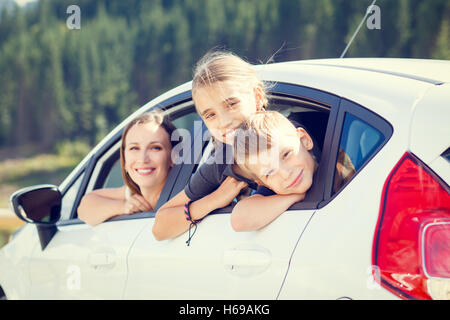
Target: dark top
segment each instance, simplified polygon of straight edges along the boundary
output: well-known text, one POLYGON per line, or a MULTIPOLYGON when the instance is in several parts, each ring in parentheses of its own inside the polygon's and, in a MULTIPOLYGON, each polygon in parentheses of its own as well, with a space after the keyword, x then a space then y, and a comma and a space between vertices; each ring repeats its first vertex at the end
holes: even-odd
MULTIPOLYGON (((259 186, 253 181, 234 173, 232 169, 233 161, 233 148, 229 145, 220 143, 204 164, 202 164, 190 179, 184 190, 187 196, 193 201, 195 201, 204 197, 216 190, 226 178, 228 176, 234 177, 238 180, 246 182, 249 187, 256 190, 256 194, 260 194, 266 196, 276 194, 272 190, 263 186, 259 186)), ((318 163, 320 158, 320 151, 315 141, 312 152, 318 163)), ((306 130, 308 129, 293 119, 288 119, 293 123, 296 128, 302 127, 306 130)))
POLYGON ((248 179, 233 172, 232 168, 233 162, 233 151, 232 146, 222 143, 218 145, 205 163, 201 165, 195 173, 190 179, 184 190, 187 196, 193 201, 200 199, 216 190, 226 178, 228 176, 234 177, 238 180, 248 183, 249 187, 253 189, 257 189, 257 184, 253 181, 248 179))

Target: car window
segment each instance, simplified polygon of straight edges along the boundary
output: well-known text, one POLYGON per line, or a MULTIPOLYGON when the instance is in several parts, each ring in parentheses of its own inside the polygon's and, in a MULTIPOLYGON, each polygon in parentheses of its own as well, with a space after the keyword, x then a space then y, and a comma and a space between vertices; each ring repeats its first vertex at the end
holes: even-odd
MULTIPOLYGON (((268 110, 276 111, 281 113, 290 120, 295 122, 306 130, 310 134, 316 144, 319 156, 324 145, 324 140, 330 114, 330 107, 318 99, 313 102, 303 97, 288 97, 283 95, 273 94, 270 97, 270 105, 268 110)), ((323 198, 323 191, 320 192, 321 185, 318 185, 315 193, 311 192, 308 200, 297 203, 291 206, 290 210, 306 209, 310 209, 316 206, 317 202, 323 198)), ((230 213, 232 205, 246 197, 255 193, 255 190, 247 189, 243 189, 242 193, 232 202, 230 206, 214 211, 214 213, 230 213)), ((210 141, 204 149, 199 166, 205 162, 213 150, 213 143, 210 141)), ((196 172, 194 171, 192 175, 196 172)))
POLYGON ((120 187, 124 185, 124 183, 121 171, 121 166, 120 159, 119 159, 115 161, 115 162, 107 176, 104 183, 103 188, 116 188, 120 187))
POLYGON ((193 129, 194 121, 197 120, 198 120, 198 115, 196 112, 192 112, 173 120, 172 121, 172 122, 176 128, 183 128, 189 131, 191 131, 193 129))
POLYGON ((366 122, 349 113, 345 113, 344 122, 341 134, 335 170, 335 173, 333 187, 333 194, 340 190, 342 186, 352 178, 355 174, 367 161, 371 156, 384 141, 385 139, 384 135, 378 130, 366 122))
POLYGON ((70 218, 71 213, 77 194, 85 173, 83 172, 72 184, 66 191, 62 199, 61 210, 61 219, 59 220, 66 220, 70 218))
MULTIPOLYGON (((103 152, 103 155, 98 158, 95 165, 86 187, 86 193, 98 188, 115 188, 122 187, 124 184, 123 178, 121 173, 120 152, 121 141, 119 137, 108 149, 103 152)), ((188 133, 193 128, 194 122, 198 117, 192 104, 192 102, 188 102, 174 108, 174 110, 169 117, 176 128, 186 129, 188 133)))

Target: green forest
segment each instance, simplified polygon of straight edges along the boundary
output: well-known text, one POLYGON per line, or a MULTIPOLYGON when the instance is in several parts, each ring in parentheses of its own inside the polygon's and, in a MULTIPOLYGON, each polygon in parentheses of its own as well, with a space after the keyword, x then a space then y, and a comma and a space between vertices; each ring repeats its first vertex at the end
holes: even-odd
MULTIPOLYGON (((262 63, 301 59, 339 57, 372 1, 354 0, 131 0, 40 0, 26 7, 16 6, 13 0, 2 0, 3 4, 0 16, 0 148, 11 150, 20 146, 29 146, 40 152, 52 152, 58 142, 69 140, 83 141, 91 147, 116 125, 137 108, 168 89, 191 79, 193 65, 207 50, 216 47, 228 49, 246 58, 253 63, 262 63), (69 15, 65 11, 70 4, 79 5, 81 12, 80 29, 69 29, 65 23, 69 15)), ((450 0, 379 0, 376 4, 381 8, 381 30, 362 28, 345 57, 398 57, 450 59, 450 0)))

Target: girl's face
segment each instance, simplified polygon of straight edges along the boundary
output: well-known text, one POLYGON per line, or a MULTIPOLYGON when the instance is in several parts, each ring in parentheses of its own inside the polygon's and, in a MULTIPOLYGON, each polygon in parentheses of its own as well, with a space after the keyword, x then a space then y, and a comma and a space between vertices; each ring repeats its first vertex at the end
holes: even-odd
POLYGON ((144 123, 142 124, 137 124, 130 128, 126 136, 124 155, 125 161, 125 168, 132 180, 139 186, 141 190, 146 189, 162 188, 164 185, 171 166, 172 166, 171 157, 171 147, 169 135, 162 126, 159 126, 154 123, 144 123))
POLYGON ((194 92, 193 97, 197 111, 201 116, 212 136, 221 142, 232 145, 235 131, 249 116, 262 108, 262 89, 256 88, 246 87, 231 81, 221 81, 199 88, 194 92))

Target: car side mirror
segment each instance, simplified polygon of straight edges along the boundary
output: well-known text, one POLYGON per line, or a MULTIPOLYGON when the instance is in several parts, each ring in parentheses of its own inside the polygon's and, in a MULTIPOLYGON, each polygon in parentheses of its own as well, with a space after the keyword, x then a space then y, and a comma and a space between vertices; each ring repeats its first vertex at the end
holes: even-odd
POLYGON ((40 225, 53 225, 60 219, 62 198, 61 194, 57 186, 51 185, 38 185, 35 186, 24 188, 17 191, 12 195, 10 201, 14 211, 18 218, 28 223, 40 225))

